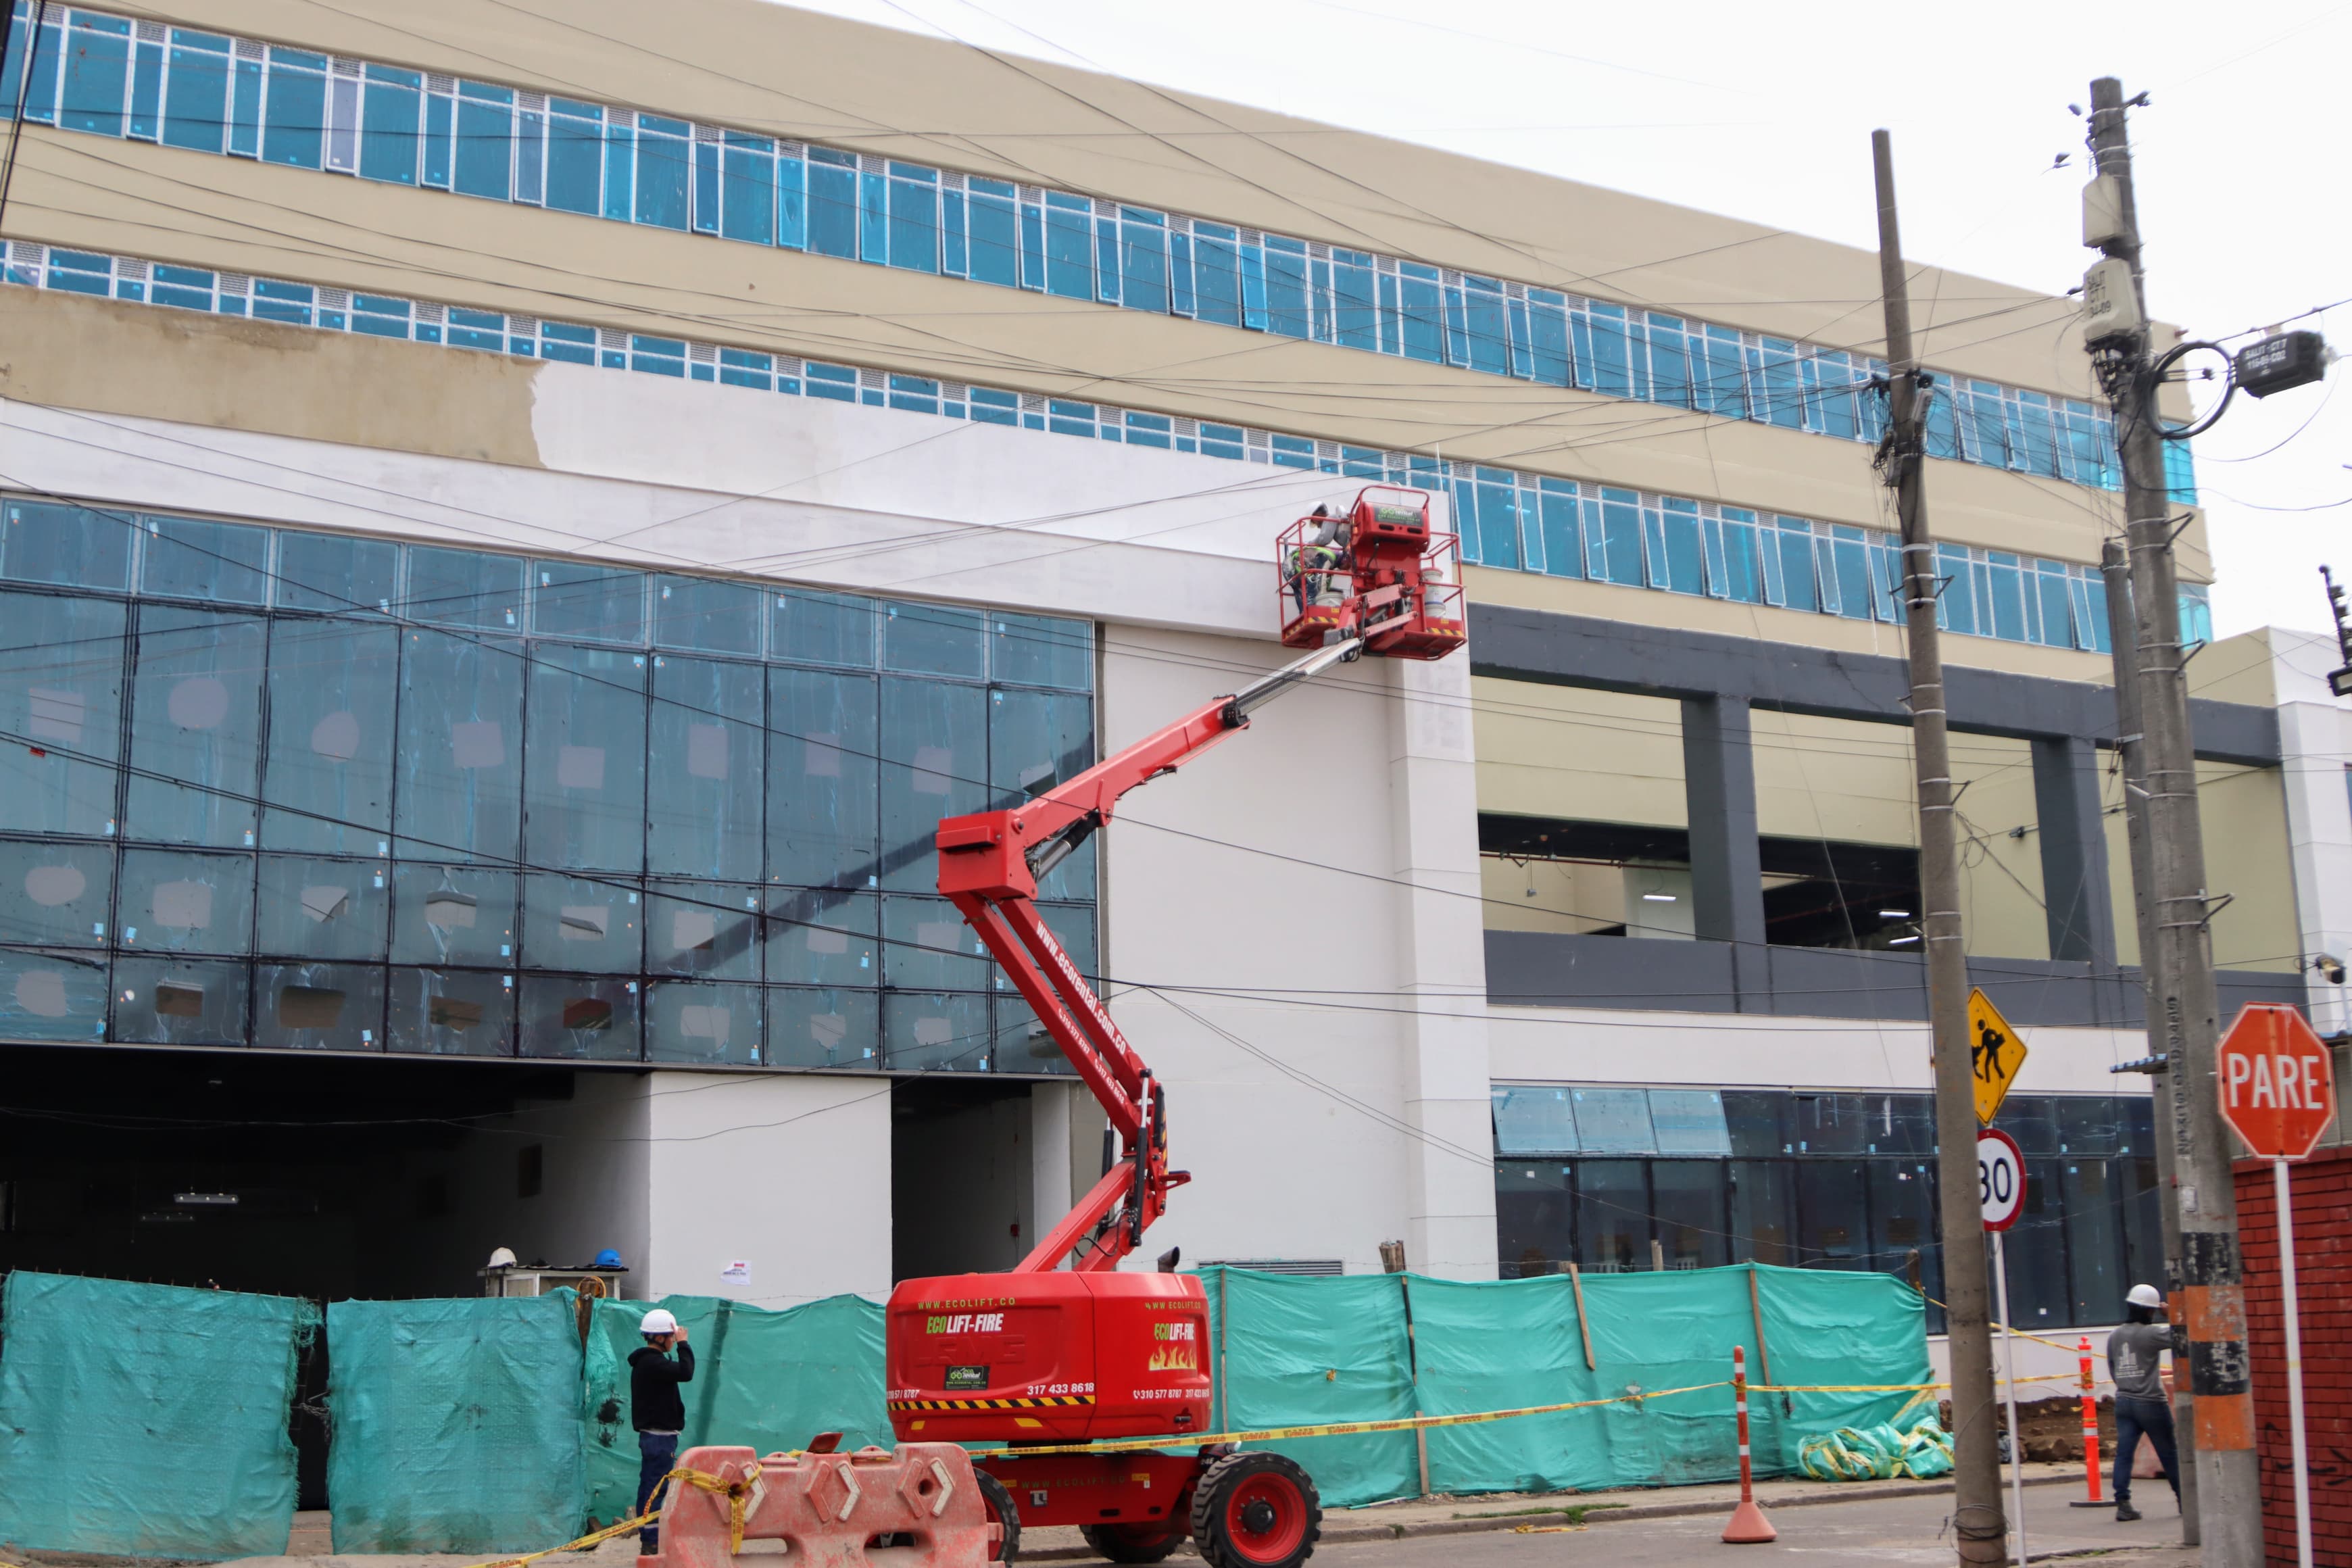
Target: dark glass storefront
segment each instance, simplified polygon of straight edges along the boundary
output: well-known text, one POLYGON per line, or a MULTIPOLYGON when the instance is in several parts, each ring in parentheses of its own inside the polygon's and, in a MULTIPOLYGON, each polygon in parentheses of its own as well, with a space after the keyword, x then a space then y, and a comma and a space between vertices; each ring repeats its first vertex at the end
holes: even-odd
MULTIPOLYGON (((1932 1108, 1927 1095, 1518 1085, 1494 1089, 1499 1259, 1506 1279, 1558 1271, 1570 1262, 1596 1272, 1699 1268, 1752 1261, 1783 1267, 1880 1271, 1917 1278, 1931 1298, 1942 1293, 1932 1108)), ((2011 1096, 1999 1121, 2027 1155, 2028 1207, 2007 1242, 2011 1308, 2021 1328, 2070 1328, 2116 1322, 2131 1283, 2161 1279, 2149 1100, 2139 1096, 2011 1096)), ((1929 1331, 1940 1331, 1942 1314, 1930 1303, 1929 1331)))

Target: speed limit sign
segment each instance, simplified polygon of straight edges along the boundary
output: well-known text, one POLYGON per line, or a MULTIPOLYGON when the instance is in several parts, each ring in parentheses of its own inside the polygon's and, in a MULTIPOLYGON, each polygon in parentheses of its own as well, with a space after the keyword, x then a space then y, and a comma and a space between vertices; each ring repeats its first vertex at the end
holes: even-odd
POLYGON ((1979 1134, 1976 1149, 1981 1216, 1987 1231, 2003 1232, 2013 1225, 2023 1209, 2026 1179, 2021 1152, 2011 1136, 1996 1129, 1984 1129, 1979 1134))

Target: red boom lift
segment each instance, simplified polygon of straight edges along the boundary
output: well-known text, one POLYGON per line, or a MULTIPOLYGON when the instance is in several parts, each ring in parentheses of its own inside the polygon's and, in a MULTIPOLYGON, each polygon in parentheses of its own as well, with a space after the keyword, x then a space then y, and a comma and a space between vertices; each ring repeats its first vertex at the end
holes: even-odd
MULTIPOLYGON (((1315 650, 1232 696, 1220 698, 1021 806, 943 819, 937 833, 940 890, 952 900, 1108 1113, 1125 1152, 1013 1272, 902 1280, 887 1309, 887 1403, 898 1440, 1046 1446, 1107 1438, 1160 1438, 1171 1448, 1210 1430, 1213 1388, 1206 1295, 1197 1275, 1178 1275, 1172 1248, 1151 1273, 1117 1271, 1189 1173, 1168 1169, 1164 1092, 1043 922, 1033 902, 1038 879, 1108 822, 1126 792, 1171 773, 1246 725, 1251 711, 1321 672, 1366 653, 1419 659, 1441 658, 1465 641, 1453 536, 1431 532, 1425 493, 1372 486, 1341 519, 1305 519, 1282 535, 1276 559, 1285 643, 1315 650)), ((1097 1551, 1118 1563, 1156 1563, 1190 1534, 1211 1568, 1297 1568, 1319 1536, 1319 1498, 1307 1473, 1283 1455, 1210 1445, 1191 1452, 992 1456, 975 1462, 992 1519, 1003 1527, 1002 1558, 1014 1557, 1022 1525, 1078 1525, 1097 1551)))

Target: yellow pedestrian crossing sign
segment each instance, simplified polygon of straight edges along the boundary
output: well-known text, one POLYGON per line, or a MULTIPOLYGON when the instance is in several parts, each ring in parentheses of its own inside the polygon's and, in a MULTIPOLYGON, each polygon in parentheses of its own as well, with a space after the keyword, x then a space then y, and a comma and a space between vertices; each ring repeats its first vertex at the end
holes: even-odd
POLYGON ((1968 1010, 1975 1110, 1981 1126, 1991 1124, 2005 1096, 2020 1072, 2028 1054, 2025 1044, 1980 989, 1971 989, 1968 1010))

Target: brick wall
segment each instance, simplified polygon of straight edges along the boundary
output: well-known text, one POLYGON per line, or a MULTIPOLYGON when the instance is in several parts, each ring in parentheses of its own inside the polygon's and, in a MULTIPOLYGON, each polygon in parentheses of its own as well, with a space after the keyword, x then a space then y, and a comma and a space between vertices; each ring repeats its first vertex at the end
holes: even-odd
MULTIPOLYGON (((2293 1192, 2315 1566, 2319 1568, 2352 1568, 2352 1147, 2324 1149, 2293 1169, 2293 1192)), ((2268 1162, 2243 1161, 2236 1166, 2236 1186, 2245 1270, 2267 1561, 2285 1568, 2295 1563, 2291 1447, 2284 1372, 2284 1310, 2273 1175, 2268 1162)))

